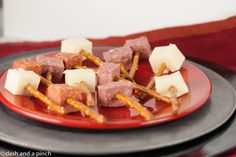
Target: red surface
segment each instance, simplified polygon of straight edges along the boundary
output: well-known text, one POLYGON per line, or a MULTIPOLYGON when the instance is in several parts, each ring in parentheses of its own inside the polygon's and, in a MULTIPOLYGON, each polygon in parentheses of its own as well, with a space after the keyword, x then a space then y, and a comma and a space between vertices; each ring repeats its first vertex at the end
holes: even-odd
MULTIPOLYGON (((36 99, 23 96, 15 96, 10 93, 4 88, 6 73, 4 73, 0 79, 0 94, 1 92, 0 99, 7 107, 16 112, 22 115, 39 121, 57 125, 63 126, 95 129, 93 128, 102 129, 109 129, 128 128, 141 127, 159 124, 177 119, 187 115, 198 109, 200 107, 205 103, 209 96, 211 91, 211 84, 207 76, 200 70, 186 61, 180 71, 190 90, 189 93, 179 98, 179 101, 181 106, 179 114, 173 117, 170 105, 162 102, 156 102, 156 100, 152 98, 148 98, 140 102, 142 104, 148 108, 155 116, 154 120, 148 121, 144 121, 142 117, 133 109, 127 107, 111 108, 100 107, 98 111, 107 118, 108 122, 105 124, 99 124, 87 117, 82 117, 80 113, 71 114, 64 116, 60 116, 52 114, 47 113, 45 105, 36 99)), ((152 76, 153 74, 150 66, 147 60, 141 60, 138 70, 135 77, 136 82, 143 85, 146 85, 152 76)), ((138 98, 133 97, 134 99, 138 98)), ((90 65, 89 63, 86 65, 90 65)))
MULTIPOLYGON (((108 45, 119 46, 123 45, 125 40, 128 39, 138 37, 142 35, 146 35, 150 42, 152 47, 164 45, 171 43, 175 43, 185 55, 210 62, 216 64, 220 65, 224 67, 232 70, 236 72, 236 60, 235 62, 236 54, 236 43, 235 45, 236 37, 236 15, 227 19, 219 21, 207 23, 193 25, 168 28, 139 33, 126 36, 115 37, 111 37, 103 39, 91 39, 94 45, 108 45)), ((6 43, 0 43, 0 57, 32 50, 45 48, 56 47, 60 47, 60 41, 55 41, 51 42, 28 42, 6 43)))

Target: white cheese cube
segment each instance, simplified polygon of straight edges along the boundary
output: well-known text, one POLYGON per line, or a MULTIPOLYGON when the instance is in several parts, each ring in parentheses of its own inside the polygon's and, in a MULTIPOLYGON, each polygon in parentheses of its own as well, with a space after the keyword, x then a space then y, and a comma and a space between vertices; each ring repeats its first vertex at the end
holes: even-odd
POLYGON ((73 37, 71 38, 66 39, 62 41, 61 42, 61 52, 69 53, 73 53, 77 54, 80 53, 81 50, 83 50, 88 53, 91 53, 92 55, 92 42, 84 38, 77 37, 73 37))
POLYGON ((28 91, 27 93, 25 89, 25 88, 28 84, 32 85, 37 90, 40 83, 40 78, 37 74, 32 71, 26 71, 22 69, 9 69, 7 73, 6 81, 5 83, 5 87, 8 91, 14 95, 29 95, 28 91))
POLYGON ((175 44, 171 44, 167 46, 156 47, 153 51, 150 57, 149 56, 149 61, 151 65, 152 69, 154 73, 157 73, 159 68, 162 63, 165 63, 167 67, 167 69, 171 71, 171 72, 178 71, 181 67, 185 59, 185 57, 184 56, 176 46, 175 44))
POLYGON ((95 92, 95 88, 97 83, 96 75, 93 69, 78 69, 74 70, 67 70, 63 73, 65 73, 65 82, 67 85, 76 86, 82 81, 84 81, 89 87, 91 92, 95 92))
POLYGON ((169 75, 160 76, 158 77, 154 77, 155 79, 155 84, 156 92, 157 92, 163 96, 165 96, 170 97, 169 89, 172 85, 173 86, 177 89, 177 97, 178 97, 185 94, 185 93, 189 92, 189 90, 180 72, 178 71, 169 75))

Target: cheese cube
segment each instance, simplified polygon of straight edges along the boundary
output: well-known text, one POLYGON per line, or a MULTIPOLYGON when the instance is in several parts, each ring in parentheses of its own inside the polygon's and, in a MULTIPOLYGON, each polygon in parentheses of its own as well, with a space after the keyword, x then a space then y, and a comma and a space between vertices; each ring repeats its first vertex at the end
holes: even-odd
POLYGON ((65 73, 65 83, 68 85, 74 86, 79 85, 80 82, 83 81, 89 86, 91 92, 95 92, 95 88, 97 83, 96 75, 93 69, 77 69, 75 70, 67 70, 63 73, 65 73))
POLYGON ((176 46, 175 44, 171 44, 167 46, 156 47, 153 51, 150 57, 149 56, 149 61, 151 65, 152 69, 154 73, 157 73, 159 68, 162 63, 165 63, 167 67, 167 70, 172 72, 176 71, 180 69, 185 59, 185 57, 184 56, 176 46))
POLYGON ((180 72, 178 71, 169 75, 166 75, 153 78, 155 79, 155 84, 156 92, 164 96, 170 97, 169 89, 172 85, 173 86, 177 89, 177 97, 178 97, 185 94, 185 93, 189 92, 189 90, 180 72))
POLYGON ((88 53, 91 53, 92 55, 92 42, 91 42, 88 40, 84 38, 77 37, 73 37, 71 38, 66 39, 62 41, 61 42, 61 52, 70 53, 79 54, 81 50, 83 50, 88 53))
POLYGON ((37 74, 32 71, 26 71, 20 68, 21 69, 10 69, 8 70, 6 78, 5 87, 8 91, 14 95, 28 95, 30 94, 26 92, 25 88, 28 84, 32 85, 37 90, 40 83, 40 78, 37 74))

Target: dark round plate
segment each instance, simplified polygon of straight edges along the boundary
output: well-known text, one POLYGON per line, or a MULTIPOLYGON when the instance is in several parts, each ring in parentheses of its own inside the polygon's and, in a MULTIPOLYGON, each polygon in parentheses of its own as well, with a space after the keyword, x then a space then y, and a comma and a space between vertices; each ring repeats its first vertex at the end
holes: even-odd
MULTIPOLYGON (((209 97, 211 92, 211 84, 207 76, 198 68, 186 60, 180 70, 183 77, 189 88, 189 93, 186 94, 178 98, 179 104, 180 102, 180 107, 178 115, 173 115, 172 112, 171 105, 160 101, 157 101, 153 98, 148 98, 139 102, 154 114, 154 118, 149 121, 144 121, 143 119, 135 110, 128 107, 121 107, 115 108, 99 107, 99 113, 105 116, 108 121, 104 124, 99 124, 87 117, 83 117, 79 112, 62 116, 57 115, 48 113, 45 105, 44 105, 38 100, 23 96, 14 96, 4 88, 5 80, 6 76, 6 72, 1 75, 0 80, 0 101, 10 109, 17 113, 35 120, 51 124, 78 128, 101 129, 121 129, 134 128, 155 125, 175 120, 183 117, 192 113, 205 104, 209 97)), ((146 86, 148 82, 151 78, 153 74, 148 60, 141 60, 137 71, 135 77, 135 81, 139 84, 146 86)), ((93 52, 98 55, 99 55, 101 51, 106 51, 110 49, 110 47, 95 47, 93 52)), ((85 66, 92 66, 89 62, 85 62, 85 66)), ((48 52, 47 55, 51 55, 55 53, 52 52, 48 52)))
MULTIPOLYGON (((23 117, 16 115, 9 110, 5 110, 3 104, 0 110, 0 140, 23 147, 40 150, 47 150, 58 153, 77 154, 95 155, 124 153, 141 151, 162 148, 182 143, 202 136, 218 128, 228 120, 235 110, 235 92, 228 82, 216 73, 206 68, 194 63, 192 63, 206 73, 212 82, 212 93, 210 98, 205 105, 195 112, 185 117, 162 125, 138 129, 123 130, 115 131, 92 131, 81 129, 72 129, 48 125, 27 119, 23 117)), ((0 69, 3 70, 9 67, 9 64, 17 57, 26 57, 22 55, 18 55, 2 59, 0 59, 0 69)), ((41 51, 35 51, 26 55, 29 55, 45 52, 45 50, 41 51)))

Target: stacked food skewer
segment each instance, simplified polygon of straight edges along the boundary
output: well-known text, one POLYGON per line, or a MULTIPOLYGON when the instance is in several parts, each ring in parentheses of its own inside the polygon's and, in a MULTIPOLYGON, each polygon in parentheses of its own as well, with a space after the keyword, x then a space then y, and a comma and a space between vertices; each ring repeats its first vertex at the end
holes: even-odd
POLYGON ((106 123, 106 119, 103 115, 99 114, 96 108, 97 104, 107 107, 116 107, 127 106, 133 108, 146 120, 150 120, 155 117, 147 108, 132 98, 133 90, 138 91, 141 100, 147 96, 155 97, 159 101, 163 101, 172 105, 173 114, 178 114, 179 105, 177 97, 184 95, 188 92, 188 88, 179 71, 185 59, 185 58, 176 46, 172 44, 167 46, 157 47, 151 52, 151 47, 146 37, 135 38, 137 39, 126 40, 124 46, 112 49, 103 53, 104 61, 92 54, 92 44, 89 40, 82 38, 69 38, 61 42, 61 51, 52 56, 41 55, 31 58, 22 59, 18 60, 13 63, 13 69, 8 70, 6 79, 5 88, 14 95, 18 95, 33 96, 41 100, 47 106, 48 112, 51 112, 62 115, 68 114, 72 112, 80 112, 99 123, 106 123), (154 75, 146 87, 137 84, 134 79, 135 73, 138 68, 139 59, 149 59, 154 75), (97 68, 87 68, 82 62, 87 59, 99 67, 97 68), (37 92, 40 82, 48 87, 44 94, 38 91, 37 92), (95 100, 94 92, 98 94, 98 104, 95 100), (63 75, 66 83, 62 83, 63 75), (171 74, 167 73, 170 71, 174 73, 171 74))

